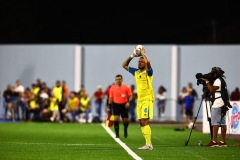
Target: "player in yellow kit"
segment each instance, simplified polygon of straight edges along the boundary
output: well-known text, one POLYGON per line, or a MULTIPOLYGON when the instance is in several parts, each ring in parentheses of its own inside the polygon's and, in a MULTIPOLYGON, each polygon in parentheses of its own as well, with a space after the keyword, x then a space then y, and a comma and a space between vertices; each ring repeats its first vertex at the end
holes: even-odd
POLYGON ((138 62, 138 68, 134 68, 129 66, 130 61, 135 57, 137 57, 136 51, 134 50, 133 54, 129 57, 123 62, 122 67, 128 71, 134 76, 136 83, 137 93, 138 97, 137 104, 137 115, 142 132, 145 139, 146 143, 143 147, 137 148, 140 150, 152 150, 153 148, 151 141, 151 129, 149 125, 149 120, 153 118, 153 103, 155 99, 154 96, 154 91, 152 86, 153 74, 153 70, 152 68, 149 60, 145 54, 145 49, 144 46, 141 50, 141 55, 138 62))

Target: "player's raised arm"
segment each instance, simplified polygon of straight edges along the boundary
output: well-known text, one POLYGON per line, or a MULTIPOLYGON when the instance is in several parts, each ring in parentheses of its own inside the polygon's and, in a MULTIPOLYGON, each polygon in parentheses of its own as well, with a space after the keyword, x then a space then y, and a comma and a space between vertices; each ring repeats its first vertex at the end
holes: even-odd
POLYGON ((130 62, 133 58, 137 56, 135 47, 133 50, 133 53, 123 62, 122 67, 127 70, 128 70, 128 67, 130 62))
POLYGON ((134 58, 130 56, 131 57, 129 57, 123 62, 122 67, 127 70, 128 70, 128 68, 130 61, 134 58))
POLYGON ((141 51, 141 54, 144 59, 146 66, 146 70, 152 69, 151 68, 151 66, 150 61, 146 55, 145 52, 146 51, 144 47, 143 47, 141 51))

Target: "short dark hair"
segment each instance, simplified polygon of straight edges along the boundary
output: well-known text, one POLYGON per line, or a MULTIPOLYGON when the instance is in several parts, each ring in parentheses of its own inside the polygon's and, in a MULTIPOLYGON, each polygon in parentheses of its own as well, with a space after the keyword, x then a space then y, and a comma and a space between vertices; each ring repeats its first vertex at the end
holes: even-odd
POLYGON ((114 77, 121 77, 123 79, 122 75, 118 74, 114 77))

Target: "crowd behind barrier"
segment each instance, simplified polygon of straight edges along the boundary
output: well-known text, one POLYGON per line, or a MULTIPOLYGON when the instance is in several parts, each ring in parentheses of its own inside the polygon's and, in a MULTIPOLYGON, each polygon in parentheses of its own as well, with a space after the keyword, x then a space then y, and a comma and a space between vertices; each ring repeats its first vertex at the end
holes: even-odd
MULTIPOLYGON (((1 106, 3 111, 1 119, 9 121, 26 121, 49 122, 57 122, 61 123, 68 122, 74 123, 78 122, 80 123, 103 122, 107 115, 108 91, 110 85, 104 90, 101 85, 97 86, 97 89, 92 96, 87 93, 83 84, 78 92, 70 91, 69 90, 65 81, 56 80, 55 86, 51 87, 47 86, 46 82, 37 79, 36 82, 31 84, 31 87, 25 87, 22 85, 20 80, 17 80, 15 85, 8 84, 1 95, 1 106)), ((177 104, 177 121, 181 121, 186 123, 186 127, 189 121, 194 121, 194 117, 201 101, 201 95, 198 95, 192 87, 192 84, 189 82, 187 87, 183 86, 178 98, 175 100, 168 98, 167 89, 161 85, 158 89, 155 99, 155 114, 153 120, 156 121, 163 121, 171 119, 169 112, 170 112, 168 105, 174 100, 177 104), (184 97, 187 95, 188 91, 193 93, 194 101, 192 104, 193 108, 193 113, 189 116, 185 114, 185 108, 184 97)), ((237 86, 234 91, 230 92, 229 97, 232 101, 240 101, 240 94, 239 89, 237 86)), ((133 122, 137 121, 136 117, 135 106, 129 109, 129 119, 133 122)), ((136 105, 137 97, 132 104, 136 105)), ((133 92, 135 92, 135 86, 133 86, 133 92)), ((201 119, 202 115, 200 114, 198 118, 201 119)))
POLYGON ((14 85, 8 84, 1 96, 1 102, 3 109, 3 114, 2 119, 10 121, 26 121, 49 122, 74 122, 83 122, 82 119, 85 119, 85 122, 88 123, 92 121, 91 112, 91 98, 85 90, 83 84, 79 92, 69 91, 66 81, 56 80, 55 86, 51 87, 47 86, 46 82, 42 82, 39 78, 36 82, 31 84, 31 87, 25 87, 22 85, 20 80, 16 80, 16 84, 14 85))

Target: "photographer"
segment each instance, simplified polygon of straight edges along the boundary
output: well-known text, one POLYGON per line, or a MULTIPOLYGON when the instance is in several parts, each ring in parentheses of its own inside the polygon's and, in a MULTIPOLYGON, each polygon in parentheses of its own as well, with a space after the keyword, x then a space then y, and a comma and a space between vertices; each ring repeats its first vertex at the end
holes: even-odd
POLYGON ((221 68, 217 67, 213 67, 210 73, 208 74, 211 79, 207 79, 207 77, 199 78, 205 82, 204 86, 205 85, 210 93, 212 101, 211 112, 211 122, 213 134, 212 139, 210 143, 205 146, 210 147, 216 147, 214 146, 222 147, 224 146, 225 147, 227 146, 226 141, 226 111, 229 109, 226 109, 226 106, 223 99, 221 91, 222 87, 223 87, 227 86, 224 84, 222 84, 226 82, 222 78, 226 76, 222 75, 225 73, 221 68), (221 141, 219 142, 217 142, 217 138, 218 132, 219 127, 221 127, 221 141))

